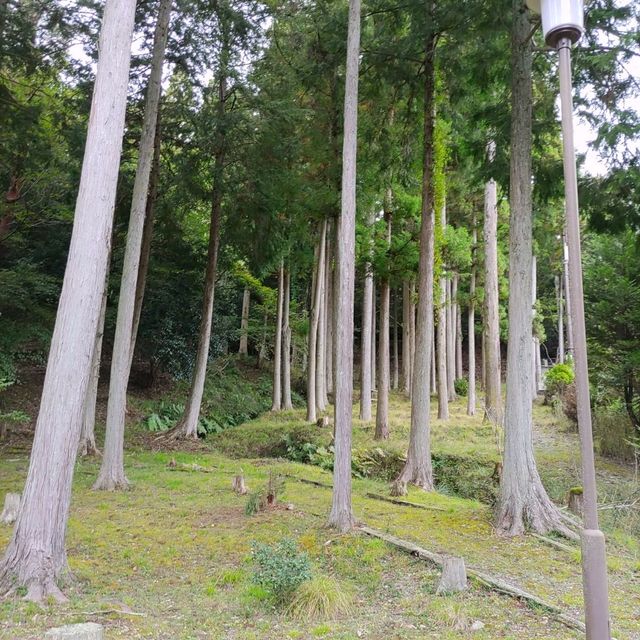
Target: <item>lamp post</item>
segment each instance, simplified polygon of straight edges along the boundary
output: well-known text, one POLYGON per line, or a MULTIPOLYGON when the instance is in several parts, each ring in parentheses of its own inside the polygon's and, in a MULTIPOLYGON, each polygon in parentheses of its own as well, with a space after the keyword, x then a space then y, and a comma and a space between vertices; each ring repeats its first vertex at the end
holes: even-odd
POLYGON ((559 65, 567 235, 569 255, 569 274, 570 296, 573 307, 571 317, 573 340, 578 421, 580 438, 584 508, 584 527, 581 533, 583 585, 585 608, 586 636, 588 640, 610 640, 610 632, 605 542, 603 534, 599 529, 588 372, 583 287, 576 165, 574 141, 571 66, 571 48, 583 34, 583 0, 525 0, 531 10, 542 15, 542 27, 546 43, 559 52, 559 65))

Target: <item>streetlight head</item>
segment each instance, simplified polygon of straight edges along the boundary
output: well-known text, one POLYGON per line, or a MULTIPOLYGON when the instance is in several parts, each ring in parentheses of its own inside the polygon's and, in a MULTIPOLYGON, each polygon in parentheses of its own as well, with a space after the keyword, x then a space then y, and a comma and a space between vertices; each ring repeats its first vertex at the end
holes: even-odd
POLYGON ((531 11, 542 15, 542 24, 545 40, 548 45, 555 48, 561 39, 568 38, 573 44, 578 41, 584 31, 584 0, 526 0, 527 5, 531 11))

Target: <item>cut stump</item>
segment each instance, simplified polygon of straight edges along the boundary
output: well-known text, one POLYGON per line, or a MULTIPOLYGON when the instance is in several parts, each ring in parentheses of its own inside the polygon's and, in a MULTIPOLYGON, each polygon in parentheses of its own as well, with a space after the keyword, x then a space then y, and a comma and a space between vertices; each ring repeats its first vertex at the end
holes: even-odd
POLYGON ((569 490, 568 497, 568 509, 577 516, 582 517, 583 515, 583 509, 584 499, 582 487, 576 487, 569 490))
POLYGON ((328 416, 323 416, 317 420, 317 426, 321 428, 325 428, 329 426, 330 422, 330 420, 328 416))
POLYGON ((0 515, 0 522, 6 524, 10 524, 14 523, 17 517, 20 502, 21 494, 17 493, 7 493, 5 497, 4 509, 0 515))
POLYGON ((242 495, 247 495, 248 490, 245 484, 244 476, 241 474, 235 476, 232 482, 232 487, 235 493, 242 495))
POLYGON ((45 640, 104 640, 104 633, 102 625, 95 623, 85 623, 81 624, 73 624, 51 629, 44 635, 45 640))
POLYGON ((455 593, 463 591, 467 588, 467 577, 464 559, 460 557, 450 556, 444 556, 443 559, 441 578, 436 591, 437 595, 444 594, 455 593))

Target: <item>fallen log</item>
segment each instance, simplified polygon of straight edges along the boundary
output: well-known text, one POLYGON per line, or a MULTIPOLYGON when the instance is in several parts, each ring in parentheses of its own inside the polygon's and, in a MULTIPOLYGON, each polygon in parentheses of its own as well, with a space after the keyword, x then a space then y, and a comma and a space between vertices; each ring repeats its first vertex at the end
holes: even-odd
POLYGON ((391 503, 395 505, 403 506, 421 509, 430 510, 435 510, 444 512, 448 510, 442 507, 421 504, 413 502, 390 497, 378 494, 368 492, 364 495, 368 498, 379 500, 391 503))
MULTIPOLYGON (((502 580, 467 566, 467 575, 484 587, 518 599, 546 610, 554 619, 568 627, 584 632, 586 628, 583 622, 564 613, 559 607, 502 580)), ((444 556, 429 551, 413 543, 366 526, 359 526, 360 531, 368 535, 382 540, 393 546, 431 563, 442 570, 444 562, 444 556)))

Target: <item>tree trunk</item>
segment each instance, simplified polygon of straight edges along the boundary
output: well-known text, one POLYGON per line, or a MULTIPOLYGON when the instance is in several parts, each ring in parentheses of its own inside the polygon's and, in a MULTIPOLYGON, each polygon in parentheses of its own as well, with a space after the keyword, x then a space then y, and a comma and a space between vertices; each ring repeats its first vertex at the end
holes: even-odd
POLYGON ((371 264, 366 262, 363 293, 361 348, 361 385, 360 408, 360 420, 369 422, 372 418, 372 394, 371 377, 372 365, 371 361, 372 355, 372 324, 373 316, 372 312, 373 296, 373 280, 371 272, 371 264))
POLYGON ((531 384, 532 310, 531 306, 532 276, 532 199, 531 195, 532 101, 532 51, 529 37, 531 26, 523 0, 513 0, 512 61, 512 105, 511 124, 510 229, 509 276, 510 280, 508 353, 507 362, 507 390, 505 412, 505 446, 496 527, 501 534, 511 536, 523 534, 527 526, 539 533, 562 529, 559 511, 548 497, 539 476, 533 454, 531 384))
MULTIPOLYGON (((203 300, 196 357, 189 395, 184 414, 179 423, 168 433, 168 437, 178 439, 183 438, 198 439, 198 426, 208 364, 212 325, 221 226, 224 171, 226 152, 226 133, 222 124, 225 118, 225 104, 227 96, 226 62, 222 64, 218 86, 217 122, 219 127, 216 133, 213 173, 213 186, 207 260, 203 300)), ((228 43, 222 42, 221 58, 225 61, 228 54, 228 43)))
MULTIPOLYGON (((431 395, 436 395, 438 390, 437 383, 437 374, 436 351, 436 334, 435 329, 432 335, 431 354, 431 390, 430 388, 431 395)), ((435 321, 434 324, 435 327, 435 321)))
POLYGON ((293 407, 291 393, 291 362, 292 358, 291 347, 290 307, 290 271, 287 269, 284 274, 284 286, 283 335, 282 362, 282 401, 284 410, 291 410, 293 407))
POLYGON ((376 391, 377 353, 377 303, 376 286, 375 279, 372 279, 372 311, 371 356, 371 383, 372 391, 376 391))
MULTIPOLYGON (((334 388, 334 330, 335 332, 334 323, 335 318, 334 313, 334 273, 333 264, 330 259, 327 263, 326 290, 326 350, 325 361, 326 365, 325 382, 325 394, 327 406, 329 403, 328 395, 333 394, 334 388)), ((331 251, 329 255, 331 258, 331 251)))
POLYGON ((283 323, 284 290, 285 286, 284 265, 281 259, 279 270, 276 321, 274 344, 273 383, 272 396, 272 411, 280 411, 282 407, 282 345, 283 323))
POLYGON ((403 391, 408 395, 410 394, 411 382, 411 322, 410 315, 412 311, 411 298, 411 290, 409 281, 405 280, 403 283, 403 320, 402 351, 403 383, 403 391))
MULTIPOLYGON (((388 411, 389 407, 390 375, 390 281, 386 276, 380 283, 380 329, 378 361, 378 388, 376 414, 376 425, 374 439, 379 440, 389 438, 388 411)), ((391 197, 390 190, 387 190, 384 217, 386 225, 387 246, 390 246, 391 236, 392 214, 390 209, 391 205, 391 197)))
MULTIPOLYGON (((532 395, 532 400, 536 400, 539 386, 538 372, 539 342, 535 332, 535 326, 534 328, 532 338, 532 359, 531 363, 532 371, 532 385, 531 389, 532 395)), ((532 319, 535 323, 536 312, 535 307, 537 299, 537 257, 533 254, 532 259, 532 319)))
POLYGON ((566 346, 566 357, 571 358, 573 357, 573 331, 572 316, 571 293, 569 283, 569 261, 570 259, 568 247, 563 233, 563 240, 564 258, 563 262, 564 272, 564 285, 566 320, 567 333, 566 346))
POLYGON ((241 355, 248 356, 248 332, 249 324, 250 302, 250 289, 245 286, 243 297, 241 316, 240 337, 239 351, 237 352, 241 355))
POLYGON ((95 437, 95 423, 97 399, 100 372, 101 358, 108 293, 108 276, 105 283, 99 321, 93 350, 91 377, 87 391, 84 408, 82 427, 78 449, 79 456, 100 456, 101 454, 96 444, 95 437))
POLYGON ((324 411, 329 404, 327 392, 327 363, 328 345, 327 341, 329 320, 328 313, 328 302, 329 286, 331 274, 331 222, 329 221, 327 225, 327 234, 325 250, 323 277, 322 305, 320 313, 319 339, 318 342, 318 371, 316 380, 319 387, 317 393, 318 410, 324 411))
MULTIPOLYGON (((455 335, 456 347, 455 351, 456 357, 456 378, 461 380, 464 376, 463 365, 463 346, 462 323, 462 313, 460 301, 456 296, 455 307, 456 328, 455 335)), ((456 282, 456 291, 459 292, 459 276, 456 274, 455 278, 456 282)))
POLYGON ((446 278, 440 277, 440 299, 437 311, 437 334, 436 339, 437 345, 437 384, 438 406, 438 418, 442 420, 448 420, 449 416, 448 404, 449 398, 448 394, 447 353, 447 327, 446 298, 447 282, 446 278))
POLYGON ((557 321, 558 343, 556 358, 556 363, 565 363, 564 330, 564 306, 563 283, 563 279, 556 275, 554 280, 556 293, 557 313, 557 321))
POLYGON ((484 326, 485 336, 483 353, 485 366, 484 372, 485 404, 484 419, 495 425, 502 425, 501 365, 500 344, 499 304, 497 241, 497 223, 498 219, 497 204, 497 189, 496 182, 492 179, 485 185, 485 209, 484 232, 485 258, 485 299, 484 326))
POLYGON ((322 223, 317 253, 312 301, 311 320, 309 330, 309 339, 307 373, 307 411, 306 420, 315 424, 317 401, 316 394, 317 354, 318 332, 321 307, 321 301, 324 273, 324 261, 327 225, 326 218, 322 223))
POLYGON ((393 321, 394 325, 393 330, 393 358, 392 381, 392 387, 394 391, 397 391, 399 387, 399 341, 397 299, 398 297, 396 289, 393 296, 394 303, 393 304, 393 321))
POLYGON ((114 490, 127 488, 129 484, 124 471, 124 438, 128 384, 132 354, 132 338, 134 326, 135 303, 147 200, 154 153, 157 118, 160 100, 162 72, 170 19, 172 0, 163 0, 160 5, 154 37, 151 71, 146 95, 144 119, 131 206, 120 288, 115 334, 112 355, 104 450, 101 468, 93 488, 97 490, 114 490))
POLYGON ((453 278, 447 278, 446 329, 447 383, 447 390, 449 403, 456 399, 455 386, 455 324, 454 301, 455 292, 453 287, 454 283, 453 278))
POLYGON ((411 382, 410 391, 410 397, 413 391, 413 381, 415 365, 416 341, 416 314, 415 291, 415 282, 411 281, 410 298, 410 315, 409 319, 410 325, 410 378, 411 382))
POLYGON ((57 584, 68 570, 65 540, 73 474, 91 369, 107 269, 124 126, 135 4, 132 0, 106 0, 99 45, 99 57, 70 247, 52 340, 28 472, 16 525, 0 567, 0 591, 5 592, 25 586, 27 600, 42 601, 50 596, 60 600, 64 598, 57 584))
POLYGON ((146 288, 147 277, 149 268, 155 218, 155 207, 158 196, 158 189, 160 174, 161 131, 160 120, 160 105, 157 116, 152 166, 149 181, 149 188, 146 206, 139 265, 136 286, 135 300, 129 364, 129 372, 132 366, 146 288))
POLYGON ((341 208, 337 231, 337 265, 336 336, 336 363, 334 416, 335 434, 335 456, 333 476, 332 505, 328 524, 342 532, 350 530, 354 523, 351 499, 351 449, 352 427, 353 361, 353 324, 355 252, 356 179, 359 44, 360 40, 360 0, 349 0, 349 13, 345 89, 341 208))
MULTIPOLYGON (((435 110, 435 58, 436 34, 429 30, 425 45, 424 141, 420 249, 418 279, 418 303, 416 327, 416 344, 412 391, 410 436, 406 463, 393 488, 395 494, 406 493, 407 483, 412 483, 427 490, 433 490, 433 477, 430 446, 430 373, 433 324, 433 296, 435 232, 433 171, 435 110)), ((429 13, 432 21, 435 5, 434 0, 429 0, 429 13)))
POLYGON ((474 416, 476 409, 476 358, 475 329, 475 307, 476 281, 477 235, 475 214, 472 223, 472 264, 469 289, 468 322, 468 384, 467 407, 467 415, 474 416))

